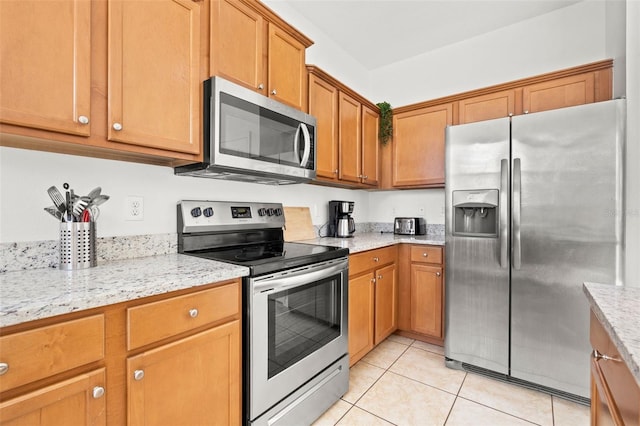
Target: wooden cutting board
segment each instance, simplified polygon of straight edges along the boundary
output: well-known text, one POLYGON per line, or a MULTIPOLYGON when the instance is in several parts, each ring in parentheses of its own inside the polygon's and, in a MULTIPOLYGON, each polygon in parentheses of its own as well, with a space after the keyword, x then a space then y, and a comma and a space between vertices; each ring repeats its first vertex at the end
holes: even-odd
POLYGON ((306 207, 284 207, 285 221, 284 237, 285 241, 293 241, 311 239, 317 238, 311 218, 310 208, 306 207))

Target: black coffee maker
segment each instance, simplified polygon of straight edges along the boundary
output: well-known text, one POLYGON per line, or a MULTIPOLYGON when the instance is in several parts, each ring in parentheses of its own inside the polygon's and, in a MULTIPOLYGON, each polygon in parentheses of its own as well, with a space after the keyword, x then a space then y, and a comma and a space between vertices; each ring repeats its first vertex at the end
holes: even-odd
POLYGON ((329 202, 329 236, 334 237, 343 238, 352 237, 355 230, 355 223, 351 215, 354 209, 354 202, 350 201, 338 201, 334 200, 329 202))

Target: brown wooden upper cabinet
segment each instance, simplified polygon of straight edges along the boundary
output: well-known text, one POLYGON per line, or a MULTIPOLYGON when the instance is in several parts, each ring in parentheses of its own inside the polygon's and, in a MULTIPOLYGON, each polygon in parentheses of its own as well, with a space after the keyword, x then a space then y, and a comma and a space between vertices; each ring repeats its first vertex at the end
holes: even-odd
POLYGON ((0 122, 57 132, 86 136, 90 135, 92 118, 90 105, 91 85, 91 3, 84 0, 61 2, 7 1, 0 2, 0 37, 1 42, 0 81, 0 122))
POLYGON ((453 123, 453 103, 439 105, 412 110, 398 112, 394 114, 393 119, 394 134, 392 144, 392 187, 427 187, 444 185, 444 157, 445 127, 453 123))
POLYGON ((518 114, 520 110, 516 111, 516 90, 505 90, 484 95, 476 96, 460 100, 458 104, 458 124, 462 124, 493 119, 505 117, 518 114))
POLYGON ((543 82, 536 84, 525 86, 523 89, 523 112, 528 113, 532 113, 592 103, 596 100, 595 93, 595 76, 593 72, 543 82))
POLYGON ((200 151, 200 4, 189 0, 137 1, 110 0, 109 5, 109 78, 108 140, 196 154, 200 151))
POLYGON ((254 0, 213 0, 211 4, 210 31, 211 40, 210 65, 210 74, 221 76, 272 98, 301 110, 306 110, 307 82, 305 66, 305 49, 314 43, 281 19, 261 3, 254 0))
POLYGON ((207 76, 201 72, 202 3, 186 0, 128 0, 88 1, 64 0, 53 2, 27 0, 18 2, 0 2, 0 36, 2 40, 0 115, 0 132, 3 145, 170 165, 176 160, 198 161, 200 152, 200 115, 201 81, 207 76))
POLYGON ((317 67, 311 65, 307 67, 309 74, 309 113, 316 118, 317 176, 320 183, 362 188, 377 187, 379 180, 379 158, 378 127, 379 113, 377 107, 317 67))

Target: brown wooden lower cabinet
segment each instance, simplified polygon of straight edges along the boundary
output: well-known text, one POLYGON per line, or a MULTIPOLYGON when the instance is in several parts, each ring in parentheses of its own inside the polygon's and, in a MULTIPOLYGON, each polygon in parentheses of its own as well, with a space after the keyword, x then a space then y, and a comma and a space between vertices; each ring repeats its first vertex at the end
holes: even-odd
POLYGON ((397 312, 398 286, 396 262, 397 252, 396 245, 384 248, 372 250, 350 255, 349 260, 349 325, 348 323, 350 365, 354 364, 363 357, 372 349, 397 329, 397 312))
POLYGON ((591 344, 594 350, 591 361, 591 425, 596 426, 605 426, 612 425, 619 426, 640 425, 640 387, 622 358, 602 325, 595 314, 591 311, 590 330, 590 336, 591 344))
POLYGON ((216 424, 233 424, 238 422, 238 407, 240 407, 240 321, 231 322, 129 358, 127 362, 128 425, 135 425, 198 425, 211 423, 214 418, 216 424))
POLYGON ((7 327, 0 329, 0 425, 63 425, 211 424, 240 425, 241 418, 241 288, 239 279, 161 295, 7 327))
POLYGON ((443 247, 440 246, 401 244, 399 250, 399 293, 398 326, 401 335, 438 345, 443 345, 444 337, 444 264, 443 247))

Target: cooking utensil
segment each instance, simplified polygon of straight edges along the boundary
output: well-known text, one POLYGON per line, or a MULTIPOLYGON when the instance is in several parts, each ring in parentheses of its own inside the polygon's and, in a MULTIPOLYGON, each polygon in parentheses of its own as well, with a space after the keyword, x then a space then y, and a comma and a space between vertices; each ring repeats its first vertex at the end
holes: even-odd
POLYGON ((76 216, 81 217, 83 212, 89 204, 91 200, 88 196, 81 196, 83 197, 78 197, 73 204, 73 214, 76 216))
POLYGON ((96 187, 87 194, 87 197, 89 197, 91 201, 92 200, 99 196, 101 193, 101 187, 96 187))
POLYGON ((58 208, 54 206, 49 206, 51 207, 45 207, 44 210, 53 216, 57 219, 61 221, 63 220, 63 218, 62 214, 58 209, 58 208))
POLYGON ((55 206, 61 214, 65 213, 67 209, 64 198, 56 186, 51 186, 47 191, 55 206))
POLYGON ((98 195, 93 200, 92 199, 90 204, 94 206, 98 206, 109 200, 110 197, 107 195, 98 195))
POLYGON ((84 222, 89 222, 91 221, 91 217, 90 210, 84 209, 81 216, 81 221, 84 222))
POLYGON ((66 190, 65 195, 66 202, 65 206, 66 206, 65 212, 66 212, 65 216, 65 221, 69 222, 73 222, 74 220, 72 213, 71 195, 68 189, 69 189, 69 184, 64 182, 63 187, 66 190))

